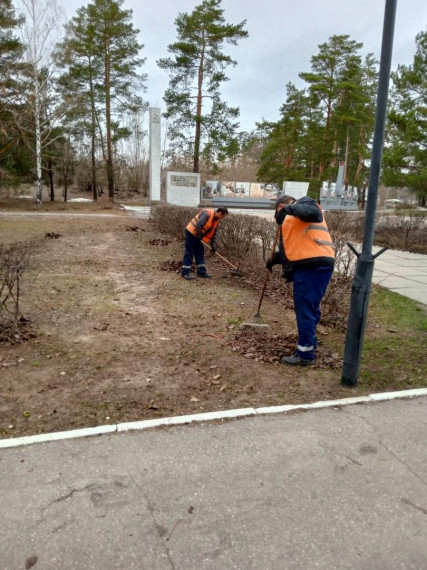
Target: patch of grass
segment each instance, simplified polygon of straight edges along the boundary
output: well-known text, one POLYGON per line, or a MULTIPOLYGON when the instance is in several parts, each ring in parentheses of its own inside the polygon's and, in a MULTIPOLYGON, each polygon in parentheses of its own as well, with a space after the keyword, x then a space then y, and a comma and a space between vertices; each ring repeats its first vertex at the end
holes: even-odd
POLYGON ((401 209, 403 210, 398 209, 400 210, 396 210, 395 214, 398 216, 410 216, 410 215, 423 217, 427 217, 427 211, 425 210, 401 209))
POLYGON ((383 385, 386 389, 388 384, 393 383, 393 389, 402 389, 423 386, 427 385, 427 367, 425 349, 427 342, 427 315, 425 309, 416 302, 389 291, 374 287, 371 300, 370 316, 376 323, 376 328, 365 334, 360 380, 368 385, 374 383, 383 385))
POLYGON ((371 309, 373 310, 375 318, 382 324, 386 326, 395 328, 400 333, 407 332, 413 335, 415 332, 427 333, 427 314, 425 308, 416 302, 408 298, 381 288, 374 288, 371 297, 371 309))

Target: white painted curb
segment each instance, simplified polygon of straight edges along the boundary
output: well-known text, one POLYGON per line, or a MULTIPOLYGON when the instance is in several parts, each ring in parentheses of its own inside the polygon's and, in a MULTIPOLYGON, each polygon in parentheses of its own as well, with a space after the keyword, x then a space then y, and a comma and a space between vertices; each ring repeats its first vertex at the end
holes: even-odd
POLYGON ((157 427, 164 427, 197 422, 211 421, 250 416, 273 414, 299 410, 322 409, 320 408, 334 407, 364 403, 384 401, 401 398, 411 398, 421 396, 427 396, 427 388, 422 388, 403 391, 373 394, 366 396, 354 397, 336 400, 314 402, 310 404, 290 405, 256 408, 246 408, 171 417, 123 423, 115 425, 106 425, 61 432, 57 432, 0 440, 0 449, 22 446, 38 443, 93 436, 98 435, 149 429, 157 427))

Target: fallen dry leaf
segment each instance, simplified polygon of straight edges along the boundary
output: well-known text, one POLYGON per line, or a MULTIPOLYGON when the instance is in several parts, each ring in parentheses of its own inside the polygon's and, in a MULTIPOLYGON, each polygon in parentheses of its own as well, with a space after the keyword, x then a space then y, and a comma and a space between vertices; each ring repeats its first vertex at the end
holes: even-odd
POLYGON ((38 556, 36 555, 32 555, 26 559, 26 563, 25 566, 26 570, 28 570, 35 565, 38 560, 38 556))

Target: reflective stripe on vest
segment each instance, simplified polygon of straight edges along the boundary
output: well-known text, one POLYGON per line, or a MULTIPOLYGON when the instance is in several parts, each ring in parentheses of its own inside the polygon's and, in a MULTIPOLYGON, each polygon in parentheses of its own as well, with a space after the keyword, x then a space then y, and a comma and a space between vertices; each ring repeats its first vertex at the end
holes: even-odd
POLYGON ((282 225, 282 236, 286 258, 290 261, 294 262, 307 259, 321 257, 335 257, 332 241, 325 219, 319 223, 313 223, 305 222, 291 215, 287 215, 282 225))
POLYGON ((202 228, 202 241, 206 243, 210 242, 212 238, 216 228, 219 223, 219 219, 214 219, 214 209, 206 209, 200 211, 190 222, 186 227, 187 230, 195 236, 197 236, 196 225, 202 213, 205 212, 210 216, 202 228))

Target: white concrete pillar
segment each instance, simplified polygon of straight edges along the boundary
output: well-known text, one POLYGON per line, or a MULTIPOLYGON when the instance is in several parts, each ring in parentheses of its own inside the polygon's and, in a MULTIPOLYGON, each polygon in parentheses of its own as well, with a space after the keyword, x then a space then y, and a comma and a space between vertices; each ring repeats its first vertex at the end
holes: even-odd
POLYGON ((159 108, 150 108, 149 111, 149 192, 150 202, 155 201, 160 201, 161 181, 161 132, 160 128, 161 112, 159 108))

